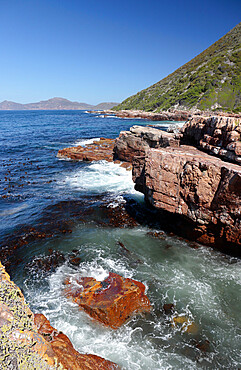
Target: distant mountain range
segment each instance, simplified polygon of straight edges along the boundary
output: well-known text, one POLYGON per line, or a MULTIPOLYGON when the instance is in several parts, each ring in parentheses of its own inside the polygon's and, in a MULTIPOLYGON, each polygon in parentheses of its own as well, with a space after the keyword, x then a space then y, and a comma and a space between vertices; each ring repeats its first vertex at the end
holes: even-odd
POLYGON ((125 109, 129 110, 134 109, 157 112, 169 109, 197 109, 204 110, 241 112, 241 23, 240 23, 207 49, 171 74, 155 84, 126 99, 114 109, 125 109))
POLYGON ((0 110, 84 110, 88 109, 93 110, 99 110, 110 109, 119 104, 114 102, 104 102, 97 105, 92 105, 84 103, 74 102, 68 100, 63 98, 56 97, 51 99, 34 103, 22 104, 6 100, 0 103, 0 110))

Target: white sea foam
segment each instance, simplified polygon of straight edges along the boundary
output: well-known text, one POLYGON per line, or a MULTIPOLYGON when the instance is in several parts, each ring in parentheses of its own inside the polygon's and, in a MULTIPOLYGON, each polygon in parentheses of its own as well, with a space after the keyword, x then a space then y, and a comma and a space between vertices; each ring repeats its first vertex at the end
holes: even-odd
POLYGON ((180 128, 185 124, 185 121, 156 121, 152 123, 153 126, 162 127, 167 127, 172 126, 170 125, 176 126, 180 128))
POLYGON ((101 139, 99 138, 93 138, 89 139, 83 139, 77 140, 74 144, 74 146, 83 146, 83 147, 87 145, 87 144, 91 144, 95 141, 99 141, 101 139))
POLYGON ((92 192, 97 193, 111 192, 116 194, 123 193, 139 194, 134 189, 134 184, 132 180, 132 176, 131 171, 128 171, 120 166, 119 164, 115 164, 111 162, 102 161, 98 162, 93 162, 88 166, 81 168, 74 172, 65 176, 66 177, 62 180, 64 183, 77 190, 83 191, 88 191, 92 192))
MULTIPOLYGON (((164 240, 151 239, 146 233, 149 229, 105 229, 81 226, 71 244, 70 251, 74 246, 85 259, 77 269, 64 264, 48 277, 49 290, 40 288, 37 295, 34 279, 30 276, 25 290, 34 310, 45 314, 53 326, 65 333, 78 351, 95 354, 115 362, 127 370, 172 369, 199 369, 202 360, 202 368, 208 368, 211 363, 216 368, 238 368, 238 327, 239 315, 233 316, 232 312, 234 304, 238 309, 238 291, 240 287, 237 279, 240 275, 240 263, 229 264, 222 256, 203 247, 194 251, 181 241, 168 237, 164 240), (115 331, 105 327, 92 319, 75 304, 63 296, 63 283, 67 277, 84 276, 92 276, 101 282, 108 274, 110 270, 125 277, 136 279, 146 283, 148 287, 147 293, 155 310, 154 313, 141 319, 135 318, 115 331), (198 336, 183 332, 181 327, 173 327, 170 320, 174 317, 164 317, 159 310, 163 304, 173 302, 176 308, 175 315, 188 317, 189 322, 195 322, 199 329, 198 336), (210 340, 210 351, 201 353, 190 343, 194 339, 200 341, 210 340), (127 256, 119 251, 117 240, 123 242, 130 252, 127 256), (140 258, 144 262, 135 267, 130 264, 133 258, 140 258), (170 248, 164 248, 167 242, 170 248)), ((61 244, 66 248, 67 239, 61 244)))

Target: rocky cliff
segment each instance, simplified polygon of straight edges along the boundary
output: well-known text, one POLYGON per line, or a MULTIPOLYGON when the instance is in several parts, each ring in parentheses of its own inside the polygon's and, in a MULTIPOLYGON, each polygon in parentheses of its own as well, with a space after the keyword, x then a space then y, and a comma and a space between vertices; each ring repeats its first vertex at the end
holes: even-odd
POLYGON ((209 117, 201 116, 193 116, 184 126, 181 130, 183 134, 182 142, 192 144, 212 154, 219 156, 228 161, 232 161, 241 165, 241 118, 236 117, 214 116, 209 117))
POLYGON ((131 109, 138 109, 157 112, 169 109, 182 109, 219 110, 226 111, 241 112, 241 22, 237 26, 203 52, 165 78, 153 85, 128 98, 115 108, 116 110, 131 109))
POLYGON ((180 233, 191 239, 217 248, 233 254, 240 255, 241 235, 241 191, 240 142, 241 120, 233 117, 206 117, 198 116, 193 118, 185 124, 180 134, 168 133, 151 127, 133 126, 129 131, 121 132, 115 143, 114 152, 116 157, 122 160, 131 161, 133 166, 133 177, 136 189, 143 193, 147 202, 155 208, 165 212, 169 216, 174 215, 173 221, 179 223, 181 229, 180 233), (197 145, 201 150, 189 145, 197 145))
POLYGON ((181 223, 185 229, 187 238, 206 244, 211 245, 225 251, 237 254, 240 254, 241 236, 241 219, 240 215, 241 205, 241 167, 237 165, 227 163, 218 158, 209 155, 189 146, 182 146, 175 148, 171 147, 167 148, 153 149, 149 149, 146 153, 145 157, 137 157, 133 162, 133 179, 136 184, 136 189, 142 192, 145 196, 146 201, 157 209, 164 210, 172 214, 182 216, 181 223))

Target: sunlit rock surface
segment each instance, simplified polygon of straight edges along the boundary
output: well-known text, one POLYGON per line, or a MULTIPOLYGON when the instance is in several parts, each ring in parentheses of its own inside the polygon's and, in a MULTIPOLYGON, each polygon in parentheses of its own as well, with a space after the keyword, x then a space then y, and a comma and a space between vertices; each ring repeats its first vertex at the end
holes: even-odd
POLYGON ((59 151, 57 156, 60 158, 68 158, 74 160, 78 160, 90 162, 92 161, 103 160, 109 161, 109 162, 113 160, 114 139, 101 138, 99 141, 95 141, 92 143, 85 146, 76 146, 68 148, 65 148, 59 151))
POLYGON ((193 147, 187 146, 182 146, 178 148, 170 148, 151 149, 147 152, 145 157, 137 157, 133 162, 133 178, 136 184, 136 189, 144 193, 146 201, 158 209, 165 210, 172 214, 177 214, 182 216, 193 223, 187 231, 189 237, 202 243, 230 249, 236 254, 240 254, 241 236, 241 219, 240 215, 241 205, 241 167, 237 165, 225 162, 220 159, 204 153, 193 147))
POLYGON ((241 118, 225 116, 214 116, 210 117, 198 116, 194 116, 182 127, 183 138, 183 142, 194 145, 212 154, 220 157, 228 161, 236 162, 237 164, 241 164, 241 118))
POLYGON ((166 147, 171 146, 178 147, 179 145, 180 134, 169 133, 152 127, 136 126, 131 127, 129 131, 122 131, 117 139, 116 138, 114 149, 115 157, 121 160, 128 162, 132 162, 135 157, 139 156, 143 156, 149 148, 153 148, 166 147))
POLYGON ((124 278, 114 273, 109 273, 109 275, 104 281, 98 281, 91 277, 78 277, 75 279, 71 278, 66 281, 65 295, 75 302, 89 314, 93 318, 99 321, 105 325, 115 329, 124 324, 129 317, 135 313, 150 312, 151 306, 148 298, 145 294, 145 287, 142 283, 132 279, 124 278))

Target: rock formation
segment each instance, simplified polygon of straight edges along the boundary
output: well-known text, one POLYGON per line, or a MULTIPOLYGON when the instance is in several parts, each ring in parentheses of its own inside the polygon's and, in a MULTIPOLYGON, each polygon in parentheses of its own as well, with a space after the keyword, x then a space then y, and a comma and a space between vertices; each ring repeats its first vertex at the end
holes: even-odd
POLYGON ((97 370, 101 369, 110 370, 119 369, 119 366, 98 356, 89 354, 81 354, 75 350, 72 344, 67 336, 53 328, 43 314, 33 314, 25 302, 23 295, 19 288, 11 281, 2 264, 0 262, 0 340, 1 344, 0 349, 0 363, 2 369, 17 369, 19 368, 28 370, 37 369, 49 370, 54 369, 66 369, 77 370, 81 369, 86 370, 93 369, 97 370))
MULTIPOLYGON (((241 145, 241 120, 240 116, 233 114, 229 116, 222 114, 214 116, 195 114, 189 119, 178 133, 166 132, 153 127, 135 126, 131 127, 129 131, 123 131, 116 140, 106 144, 105 140, 98 145, 94 144, 94 148, 87 148, 88 155, 84 154, 86 149, 81 149, 72 148, 59 151, 59 156, 65 155, 73 159, 83 159, 89 157, 94 160, 103 159, 128 162, 133 164, 133 177, 136 189, 144 193, 146 201, 157 209, 168 213, 168 215, 179 216, 183 236, 220 249, 229 253, 240 254, 238 247, 241 243, 241 219, 240 215, 241 203, 241 145), (103 152, 107 146, 107 157, 103 152)), ((154 119, 158 114, 142 112, 142 116, 146 118, 150 116, 154 119)), ((122 111, 115 114, 134 114, 122 111)), ((135 114, 140 116, 140 111, 135 114)))
POLYGON ((144 156, 148 148, 153 148, 173 146, 175 147, 179 145, 180 134, 174 134, 163 131, 151 127, 137 126, 130 127, 130 131, 122 131, 117 139, 116 138, 114 149, 114 157, 127 162, 132 162, 135 157, 140 156, 144 156))
POLYGON ((222 157, 223 159, 241 164, 241 118, 225 116, 214 116, 210 117, 200 116, 193 116, 182 128, 183 137, 182 141, 186 143, 192 144, 212 154, 222 157))
POLYGON ((193 223, 187 227, 187 235, 190 239, 194 239, 202 243, 215 246, 239 254, 240 252, 238 248, 241 244, 241 219, 240 215, 241 203, 241 167, 237 165, 228 163, 200 151, 195 148, 188 146, 182 146, 178 148, 169 147, 171 148, 149 149, 144 157, 137 157, 133 162, 133 178, 136 185, 136 189, 144 193, 146 201, 158 209, 164 210, 170 213, 184 216, 183 223, 185 223, 185 218, 193 223))
POLYGON ((239 247, 241 243, 241 219, 240 215, 241 203, 241 166, 240 145, 241 119, 236 117, 214 116, 210 117, 200 116, 194 116, 183 126, 181 134, 169 133, 149 127, 133 126, 130 131, 122 132, 115 142, 114 152, 116 157, 122 160, 131 161, 133 165, 133 177, 136 189, 144 193, 146 201, 157 209, 165 211, 170 215, 180 216, 178 222, 180 222, 182 234, 187 237, 223 250, 229 253, 240 254, 239 247), (183 143, 192 144, 203 150, 201 151, 194 147, 183 143), (228 164, 227 160, 234 162, 228 164), (211 154, 204 153, 204 150, 211 154), (221 158, 226 159, 225 163, 221 158))
POLYGON ((109 273, 109 275, 104 281, 98 281, 91 277, 78 277, 73 282, 70 278, 66 282, 65 294, 75 302, 92 317, 105 325, 115 329, 122 325, 133 313, 150 312, 151 306, 148 297, 144 294, 145 290, 145 285, 132 279, 124 278, 114 273, 109 273))
POLYGON ((105 116, 114 115, 121 118, 140 119, 138 118, 154 121, 167 121, 171 120, 176 121, 185 121, 191 117, 193 113, 184 110, 182 111, 163 111, 159 113, 149 112, 144 111, 140 110, 122 110, 118 111, 112 110, 105 110, 103 111, 89 111, 89 113, 94 113, 94 114, 98 113, 103 115, 105 116))
POLYGON ((109 161, 109 162, 113 160, 113 156, 114 140, 112 139, 108 139, 102 138, 98 141, 95 141, 91 144, 87 144, 86 146, 78 146, 69 148, 65 148, 59 151, 57 156, 60 158, 68 158, 74 160, 87 161, 89 162, 99 160, 104 160, 109 161))

